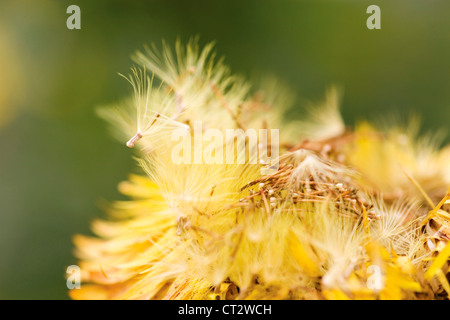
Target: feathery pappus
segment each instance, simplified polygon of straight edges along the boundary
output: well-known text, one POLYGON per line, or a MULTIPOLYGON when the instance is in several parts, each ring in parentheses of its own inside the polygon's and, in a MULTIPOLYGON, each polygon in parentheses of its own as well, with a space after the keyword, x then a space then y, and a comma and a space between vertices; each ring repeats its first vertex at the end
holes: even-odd
POLYGON ((195 39, 184 45, 177 41, 174 50, 164 44, 162 51, 153 46, 135 54, 133 58, 138 65, 127 78, 133 88, 133 95, 115 105, 101 109, 99 113, 112 124, 114 133, 125 145, 136 148, 142 175, 131 174, 128 181, 119 183, 119 190, 130 199, 110 204, 108 220, 95 220, 91 226, 96 237, 76 235, 74 241, 82 275, 82 288, 69 291, 72 299, 448 299, 450 292, 449 278, 450 236, 450 146, 441 147, 436 135, 421 135, 414 117, 408 124, 361 122, 353 128, 346 126, 339 112, 340 93, 334 88, 329 89, 323 102, 305 110, 298 120, 287 119, 283 113, 291 107, 292 95, 275 80, 266 81, 257 89, 241 77, 233 75, 221 59, 216 59, 211 43, 201 49, 195 39), (228 129, 245 131, 251 129, 279 129, 279 143, 256 134, 257 147, 252 149, 248 137, 236 144, 236 137, 226 138, 212 146, 212 138, 226 135, 228 129), (197 139, 193 133, 195 121, 202 121, 204 133, 214 133, 189 155, 183 154, 184 162, 174 163, 173 156, 180 153, 180 142, 173 139, 174 132, 184 131, 182 147, 197 139), (276 164, 253 159, 275 145, 279 148, 276 164), (243 157, 234 155, 226 159, 225 150, 244 149, 243 157), (195 161, 198 154, 211 154, 214 162, 195 161))

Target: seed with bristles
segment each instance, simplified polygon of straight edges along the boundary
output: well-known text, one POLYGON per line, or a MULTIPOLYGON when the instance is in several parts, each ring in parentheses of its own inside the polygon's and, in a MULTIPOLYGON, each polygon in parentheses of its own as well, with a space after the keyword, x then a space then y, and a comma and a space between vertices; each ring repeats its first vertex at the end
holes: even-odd
POLYGON ((126 144, 127 147, 132 148, 133 148, 138 141, 143 137, 141 133, 139 132, 137 132, 126 144))

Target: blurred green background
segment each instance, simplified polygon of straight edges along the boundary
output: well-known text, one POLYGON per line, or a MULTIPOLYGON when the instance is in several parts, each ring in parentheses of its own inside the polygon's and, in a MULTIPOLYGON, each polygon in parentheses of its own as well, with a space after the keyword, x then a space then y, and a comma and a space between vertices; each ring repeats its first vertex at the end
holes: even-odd
POLYGON ((450 118, 450 3, 446 0, 325 1, 317 0, 270 1, 266 0, 214 1, 125 1, 1 0, 0 8, 0 299, 66 299, 65 267, 76 262, 72 255, 71 236, 76 233, 89 233, 89 221, 104 216, 99 204, 104 200, 120 199, 116 186, 128 173, 137 171, 131 151, 111 138, 105 124, 94 114, 97 106, 113 102, 129 93, 131 88, 116 72, 126 73, 131 65, 130 54, 151 42, 159 44, 163 38, 172 44, 178 36, 183 40, 198 34, 202 44, 216 39, 216 48, 235 72, 247 75, 265 73, 274 74, 289 84, 299 98, 294 112, 307 100, 320 100, 329 84, 338 84, 344 88, 343 113, 349 124, 360 118, 371 118, 393 112, 405 116, 411 112, 422 114, 427 129, 447 128, 450 118), (366 9, 371 3, 381 6, 382 30, 367 30, 366 25, 366 9), (81 30, 67 30, 66 25, 66 9, 71 3, 81 7, 81 30))

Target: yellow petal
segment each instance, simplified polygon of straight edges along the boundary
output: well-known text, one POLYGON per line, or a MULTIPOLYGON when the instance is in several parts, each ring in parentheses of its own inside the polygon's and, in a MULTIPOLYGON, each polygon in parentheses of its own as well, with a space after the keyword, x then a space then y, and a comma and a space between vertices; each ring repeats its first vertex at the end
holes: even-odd
POLYGON ((444 265, 447 261, 450 255, 450 241, 442 251, 441 251, 432 264, 425 274, 425 279, 429 280, 431 279, 438 274, 438 272, 444 265))
POLYGON ((307 275, 311 277, 317 277, 321 275, 321 273, 319 269, 316 265, 310 258, 302 245, 293 231, 289 230, 289 246, 294 258, 307 275))

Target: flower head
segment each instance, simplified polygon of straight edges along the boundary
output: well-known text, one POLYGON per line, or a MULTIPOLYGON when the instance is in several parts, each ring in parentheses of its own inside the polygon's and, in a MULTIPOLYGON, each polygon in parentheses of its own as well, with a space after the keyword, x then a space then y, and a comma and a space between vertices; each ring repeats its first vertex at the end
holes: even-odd
MULTIPOLYGON (((379 131, 373 124, 362 123, 353 130, 346 128, 338 112, 338 92, 334 89, 329 92, 325 101, 310 112, 310 117, 299 121, 285 121, 280 112, 284 100, 272 92, 254 91, 242 78, 232 76, 222 60, 216 61, 210 44, 201 51, 194 40, 183 46, 178 42, 174 52, 166 46, 162 52, 152 47, 133 56, 143 69, 133 69, 132 76, 126 77, 134 89, 134 96, 114 107, 103 108, 101 112, 115 127, 118 137, 129 146, 138 148, 143 175, 130 175, 129 181, 119 184, 119 190, 131 199, 113 203, 109 209, 110 221, 97 220, 91 225, 97 237, 76 236, 74 240, 84 283, 81 288, 70 291, 72 298, 131 299, 402 299, 448 297, 449 287, 446 277, 449 255, 449 220, 447 187, 450 183, 446 149, 431 147, 412 130, 402 130, 394 126, 379 131), (233 155, 230 162, 201 163, 194 159, 211 146, 204 142, 180 163, 172 160, 180 144, 172 139, 175 131, 184 127, 183 146, 199 142, 193 131, 196 121, 202 121, 204 130, 217 129, 219 135, 229 129, 260 129, 275 128, 297 133, 282 139, 275 169, 271 163, 253 161, 248 136, 238 144, 235 137, 223 140, 212 152, 221 155, 224 150, 245 151, 243 157, 233 155)), ((258 134, 257 155, 274 145, 258 134)))

